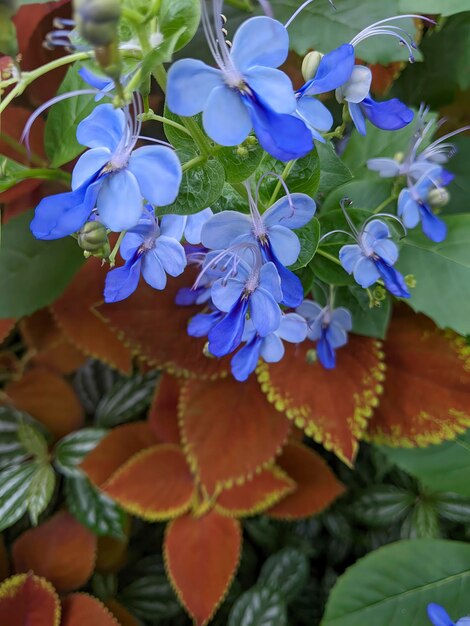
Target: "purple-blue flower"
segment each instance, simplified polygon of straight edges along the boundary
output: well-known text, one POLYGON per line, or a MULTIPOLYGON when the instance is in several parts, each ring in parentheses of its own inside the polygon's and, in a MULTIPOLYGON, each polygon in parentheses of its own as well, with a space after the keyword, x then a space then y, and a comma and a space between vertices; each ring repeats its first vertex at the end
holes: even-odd
POLYGON ((277 330, 263 337, 258 334, 251 320, 247 320, 242 339, 245 344, 233 357, 231 361, 231 368, 233 376, 239 381, 245 381, 256 368, 260 357, 266 362, 271 363, 280 361, 283 357, 285 352, 283 341, 294 343, 301 343, 307 337, 307 324, 304 318, 295 313, 287 313, 282 316, 277 330))
POLYGON ((365 224, 359 233, 355 233, 357 244, 344 245, 340 250, 339 257, 341 263, 346 272, 353 275, 357 283, 364 288, 369 287, 381 278, 387 290, 396 297, 406 298, 410 296, 403 277, 393 266, 398 258, 398 249, 396 245, 391 239, 391 234, 388 226, 382 220, 374 219, 365 224))
POLYGON ((428 616, 433 626, 470 626, 470 617, 464 617, 455 622, 451 618, 443 607, 434 603, 428 604, 427 610, 428 616))
POLYGON ((152 211, 149 207, 144 210, 137 225, 126 233, 120 245, 120 252, 126 264, 107 273, 104 295, 107 303, 116 302, 127 298, 137 289, 141 273, 146 283, 156 289, 161 290, 165 288, 167 280, 167 274, 174 277, 179 276, 184 270, 187 263, 185 251, 178 238, 174 238, 176 216, 170 215, 162 217, 159 224, 152 211))
POLYGON ((194 116, 202 111, 204 130, 213 140, 224 146, 233 146, 242 143, 253 128, 262 147, 278 160, 287 161, 304 156, 313 149, 312 136, 303 122, 292 115, 296 108, 296 100, 291 81, 285 73, 277 69, 287 58, 289 47, 289 38, 286 28, 278 21, 266 16, 253 17, 244 22, 235 34, 231 48, 227 45, 220 15, 223 3, 218 0, 213 0, 214 19, 212 24, 204 1, 202 5, 202 22, 207 40, 218 69, 209 66, 199 60, 183 59, 173 64, 168 75, 167 104, 172 112, 182 116, 194 116))
POLYGON ((336 350, 346 344, 348 340, 348 333, 352 328, 352 320, 350 312, 346 308, 340 307, 334 309, 327 305, 323 308, 318 304, 310 300, 306 300, 295 310, 306 320, 308 327, 307 337, 313 341, 317 341, 317 353, 320 363, 327 369, 333 369, 336 365, 336 350))
POLYGON ((37 207, 31 225, 32 233, 39 239, 55 239, 69 235, 79 230, 88 219, 95 207, 99 221, 112 231, 128 230, 137 224, 142 213, 144 199, 156 206, 164 206, 172 203, 177 197, 182 176, 181 164, 174 151, 166 146, 147 146, 134 149, 140 135, 141 122, 131 117, 128 109, 114 109, 111 104, 103 104, 96 107, 92 113, 77 126, 77 141, 90 149, 79 158, 72 173, 72 191, 44 198, 37 207))

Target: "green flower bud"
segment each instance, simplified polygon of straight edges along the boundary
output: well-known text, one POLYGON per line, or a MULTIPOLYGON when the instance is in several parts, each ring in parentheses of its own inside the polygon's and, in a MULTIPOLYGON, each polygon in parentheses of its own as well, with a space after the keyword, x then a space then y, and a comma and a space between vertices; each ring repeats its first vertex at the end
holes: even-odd
POLYGON ((387 293, 386 289, 382 286, 378 285, 374 288, 373 293, 373 301, 374 306, 380 306, 380 303, 384 301, 386 297, 387 293))
POLYGON ((444 207, 449 203, 450 199, 450 195, 448 191, 444 188, 439 187, 431 190, 428 195, 428 200, 432 207, 444 207))
POLYGON ((405 155, 404 152, 398 152, 394 155, 393 159, 398 163, 402 163, 404 159, 405 155))
POLYGON ((78 235, 78 244, 85 252, 85 257, 94 256, 105 259, 109 257, 111 251, 108 239, 107 229, 100 222, 87 222, 79 232, 78 235))
POLYGON ((248 157, 249 153, 249 149, 242 145, 240 145, 239 147, 238 145, 236 152, 238 156, 244 158, 248 157))
POLYGON ((317 72, 320 63, 324 55, 317 51, 312 51, 307 54, 304 58, 302 64, 302 73, 303 77, 306 82, 313 79, 317 72))
POLYGON ((315 364, 318 360, 317 352, 316 350, 312 348, 307 351, 306 356, 305 358, 307 363, 311 365, 315 364))
POLYGON ((258 145, 258 141, 256 137, 253 135, 249 135, 245 141, 244 143, 248 146, 253 147, 257 145, 258 145))
POLYGON ((81 36, 94 47, 106 47, 116 41, 117 37, 117 28, 121 14, 121 5, 120 0, 74 0, 74 18, 81 36))
POLYGON ((412 289, 416 287, 417 283, 416 277, 412 274, 409 274, 405 276, 405 283, 407 286, 408 287, 412 289))

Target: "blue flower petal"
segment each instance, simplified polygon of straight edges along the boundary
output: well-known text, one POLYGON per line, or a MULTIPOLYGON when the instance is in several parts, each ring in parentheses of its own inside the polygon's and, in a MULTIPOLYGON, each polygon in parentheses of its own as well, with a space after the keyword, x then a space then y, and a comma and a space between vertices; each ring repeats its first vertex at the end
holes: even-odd
POLYGON ((281 318, 281 312, 278 304, 273 296, 265 289, 258 287, 251 295, 249 299, 251 319, 255 328, 260 336, 264 337, 278 329, 281 318))
POLYGON ((302 193, 292 193, 289 197, 285 196, 276 202, 262 215, 263 223, 268 227, 279 225, 292 229, 296 229, 300 228, 309 222, 315 214, 316 208, 315 201, 307 195, 302 193))
POLYGON ((232 41, 231 58, 237 70, 241 72, 258 65, 268 67, 276 68, 283 64, 287 58, 289 47, 289 38, 287 30, 279 21, 263 16, 247 19, 238 29, 232 41))
POLYGON ((427 606, 427 611, 429 618, 434 626, 455 626, 454 622, 451 619, 442 606, 432 603, 427 606))
POLYGON ((89 179, 98 174, 109 161, 112 155, 108 148, 94 148, 83 153, 77 162, 73 170, 72 177, 72 190, 75 190, 82 185, 89 179))
POLYGON ((109 77, 99 76, 86 68, 87 67, 82 66, 78 71, 78 73, 83 80, 92 87, 97 89, 101 91, 108 88, 109 86, 113 87, 114 83, 109 77))
POLYGON ((313 97, 303 96, 298 100, 296 113, 308 126, 315 138, 325 143, 325 139, 317 131, 327 132, 333 124, 333 116, 323 103, 313 97))
POLYGON ((391 267, 381 259, 378 259, 374 262, 384 283, 386 289, 394 296, 402 298, 409 298, 410 295, 403 277, 395 268, 391 267))
POLYGON ((372 219, 374 220, 369 221, 363 229, 361 234, 361 238, 364 246, 368 247, 372 247, 377 239, 385 239, 390 237, 390 230, 387 224, 381 220, 377 219, 372 219))
POLYGON ((208 314, 197 314, 189 321, 187 331, 190 337, 204 337, 208 335, 211 330, 222 318, 222 314, 218 311, 215 311, 208 314))
POLYGON ((273 363, 278 362, 282 359, 285 353, 285 349, 282 341, 277 333, 272 333, 263 338, 260 353, 265 362, 269 363, 273 363))
POLYGON ((201 243, 201 235, 203 226, 214 214, 210 208, 206 208, 198 213, 191 215, 187 217, 186 225, 184 231, 184 235, 187 242, 193 245, 197 245, 201 243))
POLYGON ((353 69, 350 77, 346 83, 337 89, 336 94, 340 102, 346 101, 351 104, 356 104, 360 103, 368 96, 372 80, 372 73, 370 69, 364 66, 359 65, 355 65, 353 69))
POLYGON ((235 350, 240 344, 243 334, 248 306, 248 300, 244 298, 240 298, 228 314, 212 328, 209 334, 209 350, 214 356, 219 357, 224 356, 235 350))
POLYGON ((135 253, 143 244, 145 239, 141 234, 130 231, 127 232, 122 241, 120 247, 120 254, 123 259, 126 260, 130 259, 135 253))
POLYGON ((103 104, 97 106, 88 117, 83 120, 78 124, 76 133, 77 141, 81 144, 90 148, 97 148, 106 147, 113 153, 118 146, 125 131, 126 123, 124 112, 120 109, 115 109, 112 104, 103 104))
POLYGON ((352 318, 351 314, 349 310, 343 307, 339 307, 335 309, 331 312, 330 320, 332 324, 337 324, 341 326, 344 330, 348 331, 352 330, 352 318))
POLYGON ((219 310, 225 312, 229 312, 235 304, 240 298, 245 287, 244 282, 240 280, 232 278, 230 278, 226 281, 223 279, 217 280, 212 287, 211 292, 212 301, 219 310))
POLYGON ((339 252, 339 259, 343 267, 347 273, 351 274, 353 271, 356 264, 361 257, 363 257, 363 254, 359 245, 355 244, 349 244, 342 247, 339 252))
POLYGON ((214 141, 223 146, 234 146, 243 142, 251 131, 252 125, 249 114, 244 103, 241 95, 235 91, 224 85, 213 89, 205 105, 203 115, 203 125, 206 132, 214 141))
POLYGON ((328 342, 333 349, 336 349, 343 346, 347 343, 348 339, 347 333, 343 327, 339 324, 334 323, 330 323, 325 330, 325 332, 328 342))
POLYGON ((359 104, 349 103, 348 106, 349 112, 351 116, 353 122, 357 130, 361 135, 366 136, 366 124, 365 117, 359 104))
POLYGON ((222 74, 219 70, 213 68, 198 60, 188 59, 183 59, 172 64, 168 73, 167 94, 167 98, 166 102, 169 109, 174 113, 188 117, 195 115, 203 111, 210 94, 212 90, 224 84, 222 74))
POLYGON ((321 315, 323 310, 321 306, 317 303, 311 300, 305 300, 296 308, 296 312, 305 319, 309 323, 317 319, 321 315))
POLYGON ((137 181, 133 174, 127 170, 124 169, 105 177, 96 202, 100 221, 108 228, 113 231, 118 232, 129 229, 136 225, 142 213, 142 198, 140 189, 137 181))
MULTIPOLYGON (((155 247, 151 252, 158 258, 166 273, 173 277, 179 276, 184 270, 187 264, 187 261, 185 251, 183 247, 177 240, 162 234, 155 242, 155 247)), ((146 258, 151 255, 149 253, 146 258)), ((146 262, 144 259, 144 266, 146 262)))
POLYGON ((160 231, 163 236, 170 237, 178 241, 182 239, 184 230, 186 226, 187 217, 180 215, 169 214, 163 216, 160 220, 160 231))
POLYGON ((134 151, 129 160, 128 168, 136 178, 140 188, 142 196, 152 204, 158 206, 165 206, 174 202, 178 194, 182 176, 181 164, 175 152, 170 148, 163 146, 145 146, 134 151))
POLYGON ((317 344, 317 355, 320 362, 326 369, 334 369, 336 365, 336 356, 335 351, 333 347, 330 343, 328 339, 327 333, 325 329, 323 330, 317 344))
POLYGON ((201 232, 201 242, 206 248, 214 250, 227 248, 232 244, 234 240, 241 236, 246 235, 251 239, 251 222, 248 216, 235 211, 223 211, 210 218, 203 226, 201 232))
POLYGON ((431 241, 439 243, 445 240, 447 235, 447 227, 446 223, 435 215, 427 204, 423 203, 419 205, 419 209, 421 217, 422 227, 423 232, 431 241))
POLYGON ((139 282, 141 265, 141 256, 135 254, 132 258, 127 261, 124 266, 119 267, 112 270, 107 274, 105 282, 104 297, 106 303, 114 303, 128 298, 137 288, 139 282))
POLYGON ((398 249, 396 245, 392 240, 388 239, 380 239, 375 242, 373 248, 374 252, 380 256, 388 265, 394 265, 398 258, 398 249))
POLYGON ((408 189, 403 189, 400 193, 398 200, 398 208, 397 213, 401 218, 405 227, 408 228, 412 228, 416 227, 420 220, 421 216, 420 217, 419 205, 413 197, 408 189))
POLYGON ((259 286, 268 291, 277 302, 280 302, 282 297, 281 282, 277 269, 274 263, 268 262, 261 267, 260 274, 260 279, 259 286))
POLYGON ((166 273, 160 258, 157 254, 155 248, 146 252, 142 261, 142 275, 145 281, 152 287, 158 290, 162 290, 165 288, 167 281, 166 273))
POLYGON ((361 104, 362 111, 372 124, 381 129, 386 130, 397 130, 402 128, 409 124, 413 119, 414 115, 413 111, 396 98, 382 102, 377 102, 368 96, 361 104))
POLYGON ((367 168, 373 171, 377 171, 382 178, 388 178, 397 177, 400 173, 400 164, 392 158, 376 158, 367 160, 367 168))
POLYGON ((282 316, 279 328, 277 334, 280 338, 291 343, 300 343, 306 339, 307 335, 307 324, 305 318, 301 315, 297 313, 289 313, 282 316))
POLYGON ((369 287, 373 284, 380 278, 381 274, 378 269, 376 263, 378 263, 364 256, 359 259, 354 267, 353 274, 356 281, 361 287, 365 288, 369 287))
POLYGON ((456 626, 470 626, 470 617, 466 617, 459 619, 456 624, 456 626))
POLYGON ((349 44, 344 44, 329 53, 325 54, 320 63, 316 73, 315 77, 304 86, 301 91, 306 94, 310 95, 327 93, 339 87, 349 80, 354 67, 355 59, 354 47, 349 44))
POLYGON ((256 369, 260 354, 261 343, 263 339, 256 335, 234 355, 231 361, 231 370, 234 378, 240 382, 246 381, 252 372, 256 369))
POLYGON ((272 250, 280 262, 285 266, 292 265, 297 261, 301 247, 300 242, 296 234, 291 230, 283 226, 276 225, 269 228, 269 239, 272 250))
POLYGON ((272 110, 278 113, 291 113, 295 110, 297 102, 295 96, 291 80, 285 73, 279 70, 268 67, 262 67, 256 66, 245 72, 244 76, 250 88, 258 94, 266 105, 272 110))

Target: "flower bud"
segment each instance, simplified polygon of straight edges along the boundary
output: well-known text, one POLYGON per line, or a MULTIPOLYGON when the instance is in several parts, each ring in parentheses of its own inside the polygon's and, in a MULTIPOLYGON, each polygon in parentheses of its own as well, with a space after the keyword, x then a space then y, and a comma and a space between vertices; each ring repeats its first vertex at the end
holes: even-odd
POLYGON ((404 152, 398 152, 394 155, 393 159, 398 163, 402 163, 405 157, 405 156, 404 152))
POLYGON ((253 135, 249 135, 246 139, 244 143, 248 146, 254 147, 254 146, 258 145, 258 141, 256 137, 253 135))
POLYGON ((121 11, 121 5, 120 0, 74 0, 74 18, 81 36, 94 47, 103 47, 108 46, 117 39, 117 27, 120 19, 121 11))
POLYGON ((317 351, 313 348, 307 351, 305 359, 306 359, 307 364, 313 365, 314 364, 318 361, 317 351))
POLYGON ((108 258, 111 251, 108 239, 107 229, 104 225, 96 221, 92 221, 85 224, 78 234, 78 244, 85 252, 85 256, 95 256, 103 259, 108 258))
POLYGON ((248 148, 242 145, 241 145, 239 146, 238 146, 236 151, 238 156, 242 158, 246 158, 249 154, 248 148))
POLYGON ((382 286, 378 285, 374 288, 373 293, 373 301, 374 306, 380 306, 380 303, 385 300, 387 293, 386 289, 382 286))
POLYGON ((434 207, 444 207, 449 203, 450 199, 450 195, 446 188, 438 187, 431 190, 428 195, 428 202, 434 207))
POLYGON ((316 74, 321 61, 324 55, 317 51, 310 51, 304 58, 302 64, 302 74, 305 81, 307 82, 315 77, 316 74))
POLYGON ((405 283, 407 286, 408 287, 412 289, 416 287, 417 283, 416 277, 412 274, 409 274, 405 276, 405 283))

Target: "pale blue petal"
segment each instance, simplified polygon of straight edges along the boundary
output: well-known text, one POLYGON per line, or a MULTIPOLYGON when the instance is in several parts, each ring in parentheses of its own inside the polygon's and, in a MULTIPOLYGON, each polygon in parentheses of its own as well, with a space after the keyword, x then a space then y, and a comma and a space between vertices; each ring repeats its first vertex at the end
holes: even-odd
POLYGON ((415 192, 422 200, 426 200, 430 190, 435 186, 438 186, 443 169, 443 168, 439 166, 434 166, 429 168, 428 168, 416 183, 414 187, 415 192))
POLYGON ((211 91, 223 84, 223 78, 220 71, 209 66, 199 60, 187 59, 183 59, 172 64, 168 73, 167 94, 166 104, 171 111, 176 114, 188 117, 193 116, 203 111, 211 91))
POLYGON ((376 158, 367 160, 367 168, 373 171, 377 171, 382 178, 386 178, 397 177, 400 173, 400 164, 392 158, 376 158))
POLYGON ((211 290, 211 295, 213 303, 220 311, 229 312, 241 296, 245 286, 243 281, 230 278, 226 281, 222 279, 215 282, 211 290))
POLYGON ((100 190, 97 200, 97 207, 100 221, 108 228, 113 231, 118 232, 129 229, 136 225, 142 213, 142 198, 138 183, 132 173, 124 169, 118 172, 109 175, 105 178, 100 190))
POLYGON ((120 248, 120 254, 123 259, 126 260, 130 259, 135 253, 142 245, 144 241, 144 237, 140 234, 131 232, 127 232, 121 243, 120 248))
POLYGON ((405 227, 408 228, 412 228, 416 227, 420 220, 420 215, 419 206, 412 196, 408 189, 403 189, 400 194, 398 201, 398 214, 401 218, 405 227))
MULTIPOLYGON (((160 261, 165 271, 171 276, 176 277, 182 274, 187 264, 187 261, 185 251, 182 245, 176 239, 162 235, 155 241, 155 247, 152 252, 160 261)), ((147 255, 146 256, 143 262, 145 266, 147 255)))
POLYGON ((373 250, 385 261, 390 265, 394 265, 398 258, 398 249, 396 245, 392 240, 388 239, 380 239, 373 244, 373 250))
POLYGON ((282 341, 276 333, 271 333, 262 339, 260 354, 266 363, 271 363, 278 362, 282 359, 285 353, 284 345, 282 341))
POLYGON ((277 302, 281 301, 283 297, 281 287, 281 281, 276 267, 273 262, 268 262, 261 267, 260 274, 260 287, 261 287, 269 292, 277 302))
POLYGON ((361 233, 361 237, 363 242, 366 246, 371 246, 378 239, 384 239, 390 237, 390 232, 389 228, 386 223, 378 219, 375 219, 368 222, 364 228, 361 233))
POLYGON ((365 136, 367 130, 365 117, 363 113, 359 104, 349 103, 348 108, 353 122, 357 130, 361 135, 365 136))
POLYGON ((293 264, 297 261, 301 247, 300 242, 296 234, 291 230, 283 226, 276 225, 269 228, 268 231, 269 240, 273 251, 278 259, 285 267, 293 264))
MULTIPOLYGON (((333 116, 324 104, 315 98, 308 96, 302 96, 297 102, 297 114, 308 124, 309 128, 325 132, 329 131, 333 124, 333 116)), ((320 137, 321 141, 325 141, 321 136, 320 137)))
POLYGON ((372 73, 370 69, 364 66, 356 65, 353 70, 349 79, 346 83, 337 90, 340 101, 346 101, 350 103, 360 103, 368 96, 372 80, 372 73))
POLYGON ((171 214, 163 216, 160 220, 160 226, 161 234, 174 239, 178 241, 181 241, 186 224, 188 219, 186 216, 176 215, 171 214))
POLYGON ((243 73, 247 69, 257 65, 276 68, 283 64, 287 58, 289 47, 289 37, 286 28, 278 21, 263 15, 246 20, 238 29, 232 41, 231 58, 238 70, 243 73))
POLYGON ((338 348, 345 345, 347 343, 348 339, 347 333, 341 325, 334 323, 330 323, 326 331, 326 336, 329 343, 332 348, 338 348))
POLYGON ((268 67, 264 67, 256 66, 245 72, 244 77, 250 88, 260 96, 265 104, 277 113, 291 113, 295 110, 297 102, 295 96, 291 80, 285 73, 279 70, 268 67))
POLYGON ((137 288, 140 276, 141 262, 140 258, 136 258, 128 261, 124 266, 109 271, 105 279, 104 298, 106 303, 114 303, 128 298, 137 288))
POLYGON ((368 287, 375 283, 380 277, 380 274, 374 262, 370 259, 366 257, 361 257, 357 262, 354 268, 353 274, 355 279, 358 284, 364 288, 368 287))
POLYGON ((165 288, 167 281, 167 277, 160 259, 156 253, 155 247, 153 250, 147 252, 144 257, 142 263, 142 275, 145 281, 152 287, 158 290, 162 290, 165 288))
POLYGON ((246 381, 250 375, 256 368, 258 363, 262 338, 260 337, 255 338, 240 349, 233 357, 231 361, 231 370, 234 378, 240 382, 246 381))
POLYGON ((470 626, 470 617, 465 617, 463 618, 458 620, 456 624, 456 626, 470 626))
POLYGON ((104 148, 96 148, 86 151, 78 160, 73 170, 71 188, 75 190, 93 176, 101 171, 104 166, 108 163, 111 157, 111 153, 108 148, 102 147, 104 148))
POLYGON ((203 125, 206 132, 214 141, 223 146, 234 146, 243 142, 251 131, 252 125, 249 114, 240 95, 226 86, 221 86, 213 89, 205 105, 203 116, 203 125))
POLYGON ((264 337, 278 329, 281 318, 281 311, 274 297, 269 292, 262 288, 257 288, 251 295, 249 302, 251 318, 254 326, 261 337, 264 337))
POLYGON ((145 146, 134 151, 129 160, 128 168, 138 181, 142 196, 152 204, 158 206, 165 206, 173 203, 176 199, 182 178, 182 171, 181 164, 175 152, 170 148, 163 146, 145 146))
POLYGON ((228 248, 233 242, 237 238, 242 235, 250 235, 251 229, 251 222, 249 216, 240 213, 235 211, 224 211, 215 215, 204 224, 201 231, 201 242, 206 248, 214 250, 228 248))
POLYGON ((351 314, 349 310, 343 307, 339 307, 333 310, 330 317, 331 323, 337 324, 341 326, 344 330, 348 331, 352 330, 352 318, 351 314))
POLYGON ((97 106, 90 115, 78 124, 76 133, 77 141, 81 144, 90 148, 95 148, 106 147, 113 153, 120 142, 125 130, 126 124, 125 115, 121 109, 115 109, 112 104, 103 104, 97 106))
POLYGON ((434 626, 454 626, 454 623, 443 607, 434 603, 428 604, 427 610, 428 616, 434 626))
POLYGON ((352 273, 355 265, 362 256, 363 258, 363 254, 360 247, 356 244, 350 244, 343 246, 340 250, 339 255, 339 259, 342 265, 346 272, 350 274, 352 273))
POLYGON ((314 320, 318 318, 322 313, 322 307, 317 303, 310 300, 305 300, 296 308, 296 312, 306 320, 309 322, 314 320))
POLYGON ((187 217, 186 225, 184 231, 184 235, 187 242, 193 245, 197 245, 201 243, 202 229, 204 225, 214 214, 210 208, 206 208, 198 213, 191 215, 187 217))
POLYGON ((302 193, 293 193, 289 196, 285 196, 273 204, 262 216, 264 224, 268 227, 279 225, 292 229, 296 229, 300 228, 309 222, 315 214, 316 208, 315 201, 307 195, 302 193))
POLYGON ((301 314, 295 313, 289 313, 282 316, 279 328, 277 332, 280 338, 291 343, 300 343, 305 340, 307 333, 307 324, 305 319, 301 314))

